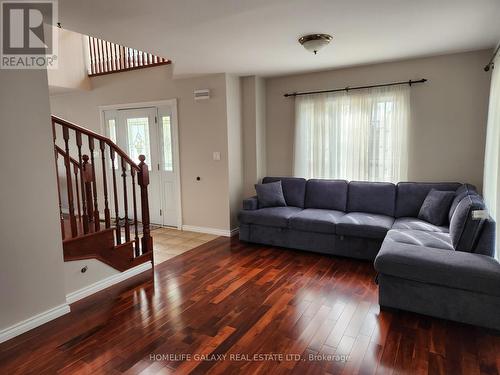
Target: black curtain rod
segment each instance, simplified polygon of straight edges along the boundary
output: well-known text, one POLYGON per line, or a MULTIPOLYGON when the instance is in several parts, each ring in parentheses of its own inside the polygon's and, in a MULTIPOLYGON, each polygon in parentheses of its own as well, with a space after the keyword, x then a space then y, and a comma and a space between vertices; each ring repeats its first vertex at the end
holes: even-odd
POLYGON ((494 60, 497 54, 500 49, 500 44, 499 44, 493 54, 493 55, 488 63, 484 68, 484 71, 487 72, 491 69, 495 68, 494 67, 494 60))
POLYGON ((337 89, 326 90, 306 92, 299 92, 284 94, 284 97, 292 97, 311 94, 315 94, 335 92, 355 90, 373 88, 391 86, 408 84, 409 85, 427 82, 427 79, 420 79, 418 80, 413 80, 381 84, 364 86, 350 87, 341 88, 337 89))

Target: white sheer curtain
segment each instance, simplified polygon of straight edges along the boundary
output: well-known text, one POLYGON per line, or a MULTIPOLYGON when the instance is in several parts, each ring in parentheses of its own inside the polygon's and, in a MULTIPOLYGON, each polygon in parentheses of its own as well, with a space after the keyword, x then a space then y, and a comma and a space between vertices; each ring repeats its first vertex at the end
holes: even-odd
POLYGON ((407 135, 410 116, 410 99, 409 86, 403 85, 343 92, 296 96, 296 112, 294 162, 294 175, 307 178, 337 178, 351 180, 384 181, 396 182, 407 179, 407 135))
POLYGON ((500 260, 500 166, 500 55, 495 58, 492 75, 489 104, 488 122, 486 143, 483 191, 484 198, 490 214, 495 219, 497 226, 496 235, 496 257, 500 260))

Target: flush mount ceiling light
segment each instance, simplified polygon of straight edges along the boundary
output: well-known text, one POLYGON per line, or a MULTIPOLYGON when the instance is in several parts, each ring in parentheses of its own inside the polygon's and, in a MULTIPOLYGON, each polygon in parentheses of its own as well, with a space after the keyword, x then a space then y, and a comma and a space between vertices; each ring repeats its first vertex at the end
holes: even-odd
POLYGON ((322 48, 329 44, 329 42, 334 38, 330 35, 326 34, 309 34, 311 35, 306 35, 299 38, 299 42, 306 50, 315 54, 322 48))

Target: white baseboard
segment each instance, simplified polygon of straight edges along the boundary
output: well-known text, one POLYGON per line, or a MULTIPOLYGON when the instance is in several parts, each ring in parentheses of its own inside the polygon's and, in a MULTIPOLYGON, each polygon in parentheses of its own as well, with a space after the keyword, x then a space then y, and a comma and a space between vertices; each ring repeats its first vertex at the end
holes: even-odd
POLYGON ((7 328, 0 331, 0 343, 4 342, 15 337, 46 323, 70 312, 70 306, 66 303, 61 305, 60 305, 39 314, 33 316, 25 320, 15 324, 7 328))
POLYGON ((232 230, 219 229, 215 228, 206 227, 202 227, 187 225, 183 225, 181 230, 196 232, 200 233, 211 234, 219 236, 231 237, 233 235, 239 232, 239 228, 236 228, 232 230))
POLYGON ((76 291, 70 293, 66 295, 67 304, 71 304, 77 301, 100 291, 120 282, 139 274, 152 268, 152 263, 148 261, 135 267, 115 275, 110 276, 104 279, 83 288, 76 291))

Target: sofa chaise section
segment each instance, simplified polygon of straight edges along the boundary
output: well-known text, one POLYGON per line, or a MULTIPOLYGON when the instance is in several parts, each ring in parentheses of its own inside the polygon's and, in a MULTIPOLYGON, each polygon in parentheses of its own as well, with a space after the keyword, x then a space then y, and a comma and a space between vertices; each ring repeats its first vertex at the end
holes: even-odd
POLYGON ((385 306, 500 330, 500 264, 494 259, 495 223, 490 219, 475 218, 472 211, 485 209, 483 201, 479 195, 466 187, 467 193, 462 195, 459 190, 455 197, 459 202, 452 205, 451 221, 448 232, 427 231, 407 229, 393 229, 389 231, 374 262, 375 268, 378 272, 379 292, 379 305, 385 306))
POLYGON ((500 264, 491 257, 483 255, 446 249, 410 244, 392 240, 388 238, 384 243, 375 261, 375 266, 378 272, 379 294, 379 304, 384 307, 389 307, 486 327, 500 330, 500 264))

